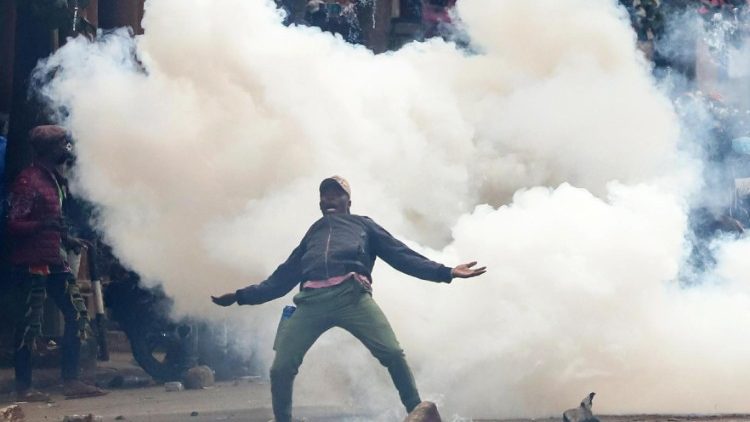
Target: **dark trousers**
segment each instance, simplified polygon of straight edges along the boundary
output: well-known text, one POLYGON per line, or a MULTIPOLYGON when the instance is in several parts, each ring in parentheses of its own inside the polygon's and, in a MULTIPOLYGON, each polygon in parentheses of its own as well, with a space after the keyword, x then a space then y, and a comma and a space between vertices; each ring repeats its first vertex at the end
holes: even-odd
POLYGON ((351 280, 337 286, 319 289, 305 289, 294 297, 294 301, 298 308, 292 316, 280 323, 274 347, 276 354, 270 372, 272 396, 272 404, 276 422, 291 422, 293 383, 305 354, 321 334, 333 327, 339 327, 348 331, 361 341, 381 364, 386 367, 398 392, 402 403, 408 413, 421 402, 414 379, 403 352, 387 319, 369 293, 357 281, 351 280))
POLYGON ((70 273, 61 273, 44 276, 18 272, 14 276, 17 311, 14 337, 15 351, 15 369, 16 391, 22 391, 30 388, 32 384, 32 346, 41 333, 44 300, 46 296, 51 297, 64 316, 65 325, 63 338, 61 344, 61 369, 63 381, 79 378, 80 336, 86 320, 86 308, 75 281, 70 273))

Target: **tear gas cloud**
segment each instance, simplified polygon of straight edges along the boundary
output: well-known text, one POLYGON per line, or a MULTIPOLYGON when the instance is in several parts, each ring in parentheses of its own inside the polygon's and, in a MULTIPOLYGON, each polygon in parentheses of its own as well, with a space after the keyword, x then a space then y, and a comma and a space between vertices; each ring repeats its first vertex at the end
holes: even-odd
MULTIPOLYGON (((685 254, 685 201, 695 170, 678 152, 679 124, 668 98, 658 92, 623 12, 610 0, 460 1, 459 11, 478 54, 468 54, 441 40, 411 44, 394 53, 377 55, 311 27, 284 27, 274 5, 260 0, 226 0, 219 6, 206 0, 148 0, 144 22, 145 35, 133 38, 123 31, 107 35, 95 43, 74 39, 43 65, 57 74, 43 92, 67 113, 64 121, 78 141, 77 192, 100 206, 99 225, 121 260, 175 299, 177 313, 239 320, 262 361, 270 362, 272 338, 279 312, 292 296, 257 307, 217 309, 207 297, 263 280, 291 251, 317 216, 317 182, 334 173, 347 177, 353 188, 353 212, 370 216, 417 249, 450 266, 476 258, 490 270, 480 278, 438 285, 408 278, 382 264, 376 264, 374 294, 391 321, 413 367, 424 398, 438 400, 444 413, 475 416, 556 415, 590 391, 598 391, 595 409, 600 412, 730 412, 747 410, 745 392, 750 385, 750 366, 745 363, 750 347, 750 297, 742 251, 727 250, 722 282, 684 290, 674 281, 685 254)), ((328 392, 341 400, 400 412, 397 396, 384 371, 355 340, 336 331, 323 337, 309 353, 297 382, 299 400, 328 392)))

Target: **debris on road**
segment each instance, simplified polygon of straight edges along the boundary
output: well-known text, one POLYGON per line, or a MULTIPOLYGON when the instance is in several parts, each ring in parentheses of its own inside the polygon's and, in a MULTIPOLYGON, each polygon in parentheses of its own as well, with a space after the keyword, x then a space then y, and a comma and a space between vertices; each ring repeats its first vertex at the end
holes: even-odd
POLYGON ((21 407, 17 405, 13 405, 9 406, 0 408, 0 422, 15 422, 24 420, 25 416, 21 407))
POLYGON ((263 383, 264 381, 262 377, 257 375, 252 375, 254 376, 242 376, 235 378, 232 385, 234 386, 238 386, 244 384, 263 383))
POLYGON ((203 389, 214 385, 214 375, 213 371, 209 366, 201 365, 189 369, 184 379, 184 384, 187 389, 203 389))
POLYGON ((403 422, 443 422, 436 407, 435 403, 427 401, 423 401, 413 410, 409 414, 403 422))
POLYGON ((599 420, 593 416, 592 410, 593 399, 595 395, 595 392, 590 392, 581 402, 579 407, 567 410, 563 414, 563 422, 599 422, 599 420))
POLYGON ((164 384, 166 392, 174 392, 183 391, 184 389, 184 385, 180 382, 167 382, 164 384))
POLYGON ((91 414, 86 415, 68 415, 63 418, 63 422, 102 422, 103 420, 102 416, 91 414))
POLYGON ((191 415, 189 416, 194 417, 199 415, 199 412, 198 411, 194 411, 189 414, 191 415))
POLYGON ((152 379, 149 377, 137 376, 130 376, 132 375, 125 376, 117 374, 107 383, 107 387, 112 388, 133 388, 149 386, 152 382, 152 379))

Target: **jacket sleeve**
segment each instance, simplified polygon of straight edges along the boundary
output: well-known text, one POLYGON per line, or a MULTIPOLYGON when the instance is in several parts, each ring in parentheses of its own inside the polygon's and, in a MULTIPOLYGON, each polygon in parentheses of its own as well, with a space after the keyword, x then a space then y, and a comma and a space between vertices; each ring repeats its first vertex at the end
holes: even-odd
POLYGON ((28 177, 21 176, 13 182, 10 191, 10 198, 7 229, 9 234, 13 236, 27 236, 41 229, 41 222, 31 218, 33 207, 37 193, 28 177))
POLYGON ((236 291, 236 300, 239 305, 251 304, 249 305, 261 304, 283 296, 293 289, 296 285, 302 281, 301 262, 301 258, 304 251, 303 245, 304 240, 295 249, 285 262, 278 267, 265 281, 236 291))
POLYGON ((382 259, 394 268, 406 274, 425 280, 450 283, 452 279, 451 272, 451 268, 430 260, 406 246, 405 244, 395 238, 383 228, 369 218, 365 218, 370 232, 370 241, 376 255, 382 259))

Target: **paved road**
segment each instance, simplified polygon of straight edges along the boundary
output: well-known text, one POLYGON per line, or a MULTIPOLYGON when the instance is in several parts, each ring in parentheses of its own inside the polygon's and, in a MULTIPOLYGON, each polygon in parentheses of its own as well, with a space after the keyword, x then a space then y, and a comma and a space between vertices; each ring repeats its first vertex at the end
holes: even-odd
MULTIPOLYGON (((39 368, 34 371, 34 385, 53 396, 54 404, 21 403, 27 421, 35 422, 50 421, 61 421, 67 415, 92 413, 103 417, 103 421, 164 422, 238 421, 267 422, 272 416, 270 405, 270 387, 266 381, 241 381, 218 383, 214 387, 203 390, 190 390, 178 392, 166 392, 163 385, 128 389, 111 389, 108 396, 88 399, 65 400, 62 394, 58 368, 39 368), (190 416, 194 412, 198 412, 197 416, 190 416), (125 419, 116 419, 119 415, 125 419)), ((368 422, 379 418, 362 415, 331 398, 327 401, 317 394, 315 400, 309 399, 305 401, 305 391, 295 396, 295 415, 305 416, 311 422, 328 421, 368 422)), ((131 353, 112 353, 111 361, 99 364, 97 368, 83 373, 87 381, 107 385, 112 378, 117 375, 136 377, 146 380, 151 379, 133 362, 131 353)), ((13 368, 0 368, 0 407, 12 404, 13 368)))
MULTIPOLYGON (((21 403, 28 422, 60 422, 66 415, 91 413, 102 416, 103 422, 118 421, 145 422, 187 422, 224 421, 267 422, 272 416, 270 405, 270 389, 267 382, 246 380, 220 383, 210 389, 175 392, 166 392, 162 385, 129 389, 114 389, 106 396, 97 398, 73 400, 64 400, 59 385, 59 374, 57 369, 35 370, 35 382, 49 386, 43 390, 50 393, 55 402, 50 404, 21 403)), ((309 422, 399 422, 403 416, 400 412, 387 415, 367 414, 336 401, 336 394, 332 394, 330 399, 321 399, 319 394, 312 395, 300 390, 295 399, 295 416, 305 416, 309 422), (316 396, 315 400, 304 398, 316 396)), ((600 422, 750 422, 750 415, 624 415, 620 416, 599 416, 600 422)), ((133 365, 132 358, 129 354, 115 354, 112 361, 101 364, 90 380, 96 380, 105 384, 115 375, 147 377, 140 368, 133 365)), ((0 371, 0 386, 12 386, 12 369, 3 367, 0 371)), ((561 418, 528 420, 491 420, 506 422, 561 422, 561 418)), ((0 393, 0 407, 11 404, 11 395, 0 393)), ((455 421, 446 418, 445 422, 467 422, 467 418, 455 421)))
MULTIPOLYGON (((172 422, 233 421, 266 422, 272 418, 269 387, 265 382, 220 383, 210 389, 173 392, 166 392, 163 386, 157 386, 133 389, 113 390, 107 396, 88 399, 64 400, 59 391, 51 390, 54 403, 48 404, 25 403, 21 404, 28 421, 61 421, 66 415, 91 413, 102 416, 103 421, 123 420, 137 422, 172 422)), ((301 402, 294 408, 298 415, 306 417, 310 422, 323 421, 368 421, 377 418, 364 415, 357 415, 349 409, 336 408, 335 404, 301 402)))
MULTIPOLYGON (((31 422, 62 421, 65 415, 93 413, 102 416, 103 422, 116 421, 147 422, 193 422, 226 421, 265 422, 272 418, 268 384, 261 382, 220 383, 210 389, 175 392, 166 392, 163 386, 157 386, 133 389, 115 390, 105 397, 75 400, 64 400, 58 391, 52 390, 55 402, 50 404, 39 404, 25 403, 21 404, 26 416, 26 420, 31 422)), ((334 403, 314 403, 302 401, 295 406, 296 415, 305 417, 309 422, 379 422, 400 421, 394 416, 390 418, 379 415, 358 414, 356 410, 339 407, 334 403)), ((618 416, 599 416, 600 422, 750 422, 750 415, 622 415, 618 416)), ((519 419, 509 420, 491 420, 506 422, 560 422, 559 418, 530 420, 519 419)), ((446 419, 445 422, 457 422, 446 419)), ((492 422, 485 419, 481 422, 492 422)))

